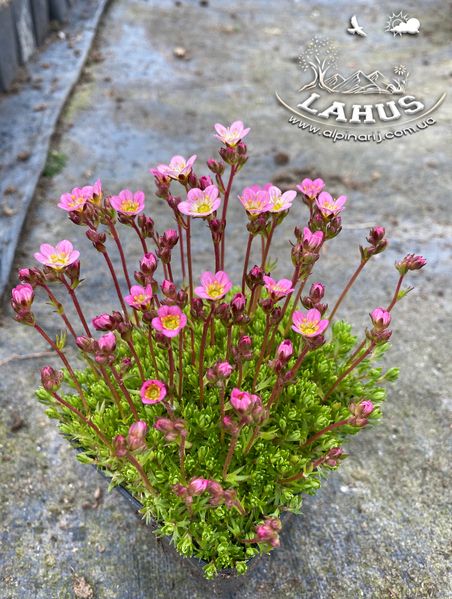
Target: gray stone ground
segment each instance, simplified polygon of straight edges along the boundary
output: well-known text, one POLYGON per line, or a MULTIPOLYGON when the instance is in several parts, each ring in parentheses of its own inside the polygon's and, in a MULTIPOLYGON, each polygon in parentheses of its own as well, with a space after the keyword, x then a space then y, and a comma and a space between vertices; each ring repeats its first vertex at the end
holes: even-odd
MULTIPOLYGON (((303 174, 320 175, 330 182, 329 188, 350 196, 343 235, 330 246, 316 275, 328 285, 329 299, 333 302, 357 260, 356 244, 364 237, 368 223, 385 224, 392 242, 390 248, 370 265, 341 313, 363 328, 369 309, 387 300, 395 280, 394 260, 407 251, 422 252, 429 260, 429 268, 411 279, 417 288, 394 313, 394 346, 387 363, 401 366, 400 381, 390 392, 382 424, 348 442, 349 459, 325 484, 316 497, 306 499, 302 513, 284 537, 282 549, 265 558, 242 581, 237 594, 194 576, 184 563, 165 552, 118 494, 104 494, 97 509, 88 507, 105 484, 96 472, 78 462, 33 397, 40 366, 50 358, 5 360, 12 353, 23 356, 46 349, 30 331, 13 324, 6 306, 0 325, 1 478, 1 597, 10 598, 72 598, 84 578, 96 597, 124 599, 209 597, 351 599, 362 597, 380 599, 444 598, 452 596, 448 567, 450 535, 448 436, 451 400, 452 305, 448 293, 452 255, 450 140, 452 110, 447 102, 437 114, 438 125, 413 136, 377 145, 334 144, 288 126, 286 112, 273 101, 275 88, 293 95, 301 77, 293 62, 301 45, 316 33, 337 38, 342 47, 345 68, 382 68, 400 62, 410 66, 410 90, 431 99, 448 90, 452 73, 450 34, 452 23, 449 2, 411 2, 402 8, 422 21, 422 34, 417 38, 394 39, 383 32, 386 16, 395 9, 391 2, 261 2, 249 0, 200 4, 115 0, 106 13, 96 43, 97 60, 89 64, 64 113, 54 148, 71 157, 64 170, 37 190, 17 257, 17 265, 27 264, 40 242, 70 238, 82 247, 82 234, 54 206, 62 191, 99 176, 111 192, 125 186, 153 188, 147 168, 176 154, 197 152, 203 161, 214 148, 211 124, 241 118, 253 128, 249 137, 250 163, 241 176, 239 186, 258 181, 298 181, 303 174), (367 40, 357 40, 343 34, 346 19, 354 12, 370 27, 367 40), (273 158, 278 151, 288 154, 289 164, 277 167, 273 158), (186 48, 187 61, 173 57, 175 46, 186 48)), ((106 307, 115 305, 97 255, 86 248, 81 300, 106 307)), ((235 277, 243 250, 242 211, 232 208, 228 269, 235 277)), ((293 210, 275 244, 279 273, 287 275, 287 233, 305 215, 300 204, 293 210)), ((200 228, 196 237, 197 269, 210 266, 210 244, 200 228)), ((159 223, 170 225, 169 217, 159 200, 148 200, 159 223)), ((56 324, 43 309, 37 313, 54 333, 56 324)), ((139 256, 138 248, 129 246, 132 261, 139 256)))

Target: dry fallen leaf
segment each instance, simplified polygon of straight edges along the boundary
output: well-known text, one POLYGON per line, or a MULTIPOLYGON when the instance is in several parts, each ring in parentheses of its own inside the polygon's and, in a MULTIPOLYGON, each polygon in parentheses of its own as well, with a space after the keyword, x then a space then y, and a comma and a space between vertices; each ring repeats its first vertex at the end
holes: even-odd
POLYGON ((83 576, 79 576, 74 573, 73 580, 73 590, 75 595, 77 599, 94 599, 94 592, 90 584, 86 580, 83 576))

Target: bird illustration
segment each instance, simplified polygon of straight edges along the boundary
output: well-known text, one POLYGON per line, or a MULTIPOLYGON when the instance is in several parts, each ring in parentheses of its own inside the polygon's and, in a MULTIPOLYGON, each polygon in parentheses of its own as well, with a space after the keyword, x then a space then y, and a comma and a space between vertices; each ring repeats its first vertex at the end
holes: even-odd
POLYGON ((347 29, 348 33, 352 35, 356 34, 360 36, 367 36, 367 35, 364 30, 358 23, 356 15, 353 15, 350 20, 351 27, 347 29))

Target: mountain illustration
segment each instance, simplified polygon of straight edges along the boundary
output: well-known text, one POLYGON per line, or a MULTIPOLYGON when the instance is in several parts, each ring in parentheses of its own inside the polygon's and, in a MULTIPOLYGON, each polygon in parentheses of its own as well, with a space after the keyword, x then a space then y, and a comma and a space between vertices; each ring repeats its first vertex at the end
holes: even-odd
POLYGON ((379 71, 377 70, 367 74, 360 70, 358 70, 346 78, 338 72, 321 81, 317 82, 318 86, 332 93, 349 94, 395 94, 402 93, 403 88, 396 80, 397 86, 393 83, 379 71))

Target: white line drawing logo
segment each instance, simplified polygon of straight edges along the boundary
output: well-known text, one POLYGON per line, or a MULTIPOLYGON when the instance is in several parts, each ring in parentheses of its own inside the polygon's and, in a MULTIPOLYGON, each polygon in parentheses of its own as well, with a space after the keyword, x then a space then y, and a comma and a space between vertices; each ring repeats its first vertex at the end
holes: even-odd
POLYGON ((408 14, 404 13, 401 11, 398 13, 393 13, 388 19, 387 25, 385 31, 392 32, 394 36, 406 34, 415 35, 419 33, 420 23, 418 19, 413 17, 409 18, 408 14))
POLYGON ((405 65, 396 65, 393 69, 394 76, 390 79, 378 70, 366 73, 359 69, 346 77, 338 72, 330 72, 337 64, 338 54, 335 46, 326 38, 314 37, 305 47, 299 56, 298 63, 302 71, 313 71, 313 80, 299 88, 299 92, 317 87, 330 93, 351 94, 391 94, 398 95, 404 93, 409 73, 405 65))
POLYGON ((347 29, 347 32, 352 35, 356 35, 355 34, 359 36, 366 37, 367 35, 363 28, 358 24, 358 21, 356 15, 353 15, 350 20, 350 23, 351 27, 347 29))

